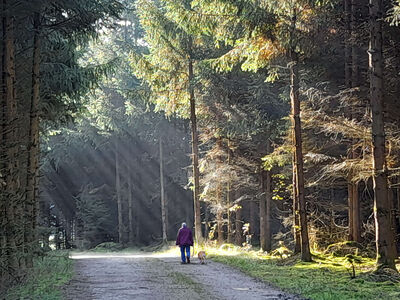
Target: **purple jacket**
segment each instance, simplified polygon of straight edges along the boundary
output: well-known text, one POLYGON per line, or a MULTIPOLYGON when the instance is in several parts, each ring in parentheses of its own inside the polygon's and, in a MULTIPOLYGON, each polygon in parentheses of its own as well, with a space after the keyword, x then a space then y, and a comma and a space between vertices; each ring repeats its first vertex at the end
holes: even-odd
POLYGON ((193 239, 192 232, 189 228, 185 227, 179 230, 176 241, 176 245, 183 246, 193 246, 193 239))

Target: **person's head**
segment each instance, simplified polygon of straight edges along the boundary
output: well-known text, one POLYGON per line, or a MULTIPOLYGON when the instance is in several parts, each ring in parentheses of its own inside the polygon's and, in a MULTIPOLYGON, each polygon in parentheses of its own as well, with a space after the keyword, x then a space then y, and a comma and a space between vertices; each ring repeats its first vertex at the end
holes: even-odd
POLYGON ((184 221, 182 224, 182 228, 186 228, 187 226, 187 225, 184 221))

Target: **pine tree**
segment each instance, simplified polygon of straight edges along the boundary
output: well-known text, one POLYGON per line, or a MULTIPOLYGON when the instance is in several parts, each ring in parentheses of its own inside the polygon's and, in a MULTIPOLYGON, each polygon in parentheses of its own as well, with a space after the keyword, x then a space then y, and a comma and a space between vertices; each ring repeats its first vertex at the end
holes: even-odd
POLYGON ((150 53, 144 57, 136 55, 132 57, 133 62, 132 65, 135 71, 136 76, 146 81, 150 88, 152 101, 156 104, 156 109, 160 110, 164 110, 167 115, 174 114, 184 117, 189 117, 191 122, 192 144, 193 190, 194 194, 195 230, 196 239, 201 242, 203 238, 201 225, 200 194, 198 162, 198 143, 197 120, 195 93, 195 75, 194 71, 196 46, 191 36, 180 28, 178 24, 168 18, 168 12, 167 8, 157 7, 153 1, 144 0, 138 1, 137 6, 142 25, 146 33, 145 38, 149 45, 150 53))
POLYGON ((299 90, 299 77, 298 68, 299 58, 298 49, 305 46, 298 43, 303 34, 300 29, 300 24, 307 27, 306 18, 302 18, 310 8, 309 4, 301 1, 292 2, 288 1, 257 3, 252 3, 245 1, 235 1, 228 3, 224 1, 199 1, 194 9, 198 10, 197 15, 201 16, 199 20, 194 21, 196 14, 186 13, 186 22, 201 24, 201 30, 206 31, 219 32, 215 36, 234 48, 216 60, 215 67, 221 70, 230 70, 234 64, 241 63, 243 69, 249 71, 256 71, 269 65, 285 51, 289 54, 289 67, 291 75, 291 87, 292 113, 294 133, 293 147, 296 159, 292 166, 296 169, 296 193, 294 200, 298 197, 299 205, 300 229, 302 241, 302 260, 311 261, 308 239, 304 192, 303 162, 301 136, 299 90), (245 34, 235 43, 231 31, 228 31, 229 26, 234 27, 239 25, 244 27, 245 34), (226 21, 216 25, 208 16, 213 13, 219 15, 221 11, 227 12, 226 21))

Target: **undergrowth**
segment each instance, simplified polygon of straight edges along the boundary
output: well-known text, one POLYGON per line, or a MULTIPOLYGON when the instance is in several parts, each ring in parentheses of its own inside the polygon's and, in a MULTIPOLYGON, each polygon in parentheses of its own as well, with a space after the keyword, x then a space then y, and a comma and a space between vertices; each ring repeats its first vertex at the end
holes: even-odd
POLYGON ((25 299, 34 300, 55 300, 62 299, 61 289, 62 285, 66 284, 73 276, 73 262, 69 259, 67 251, 54 251, 48 253, 45 257, 36 259, 34 263, 34 267, 21 284, 15 286, 8 291, 5 299, 12 300, 21 300, 25 299))
MULTIPOLYGON (((314 253, 313 258, 313 262, 309 263, 300 262, 299 256, 295 256, 284 258, 269 256, 259 252, 253 251, 241 251, 238 249, 223 250, 209 247, 206 250, 208 258, 234 267, 253 277, 266 281, 287 292, 299 295, 308 299, 328 300, 335 299, 400 299, 400 276, 395 274, 377 274, 373 272, 375 267, 375 260, 368 258, 361 258, 355 267, 355 278, 351 278, 353 265, 349 265, 347 257, 338 257, 330 256, 319 253, 314 253)), ((397 268, 400 269, 400 261, 397 268)))

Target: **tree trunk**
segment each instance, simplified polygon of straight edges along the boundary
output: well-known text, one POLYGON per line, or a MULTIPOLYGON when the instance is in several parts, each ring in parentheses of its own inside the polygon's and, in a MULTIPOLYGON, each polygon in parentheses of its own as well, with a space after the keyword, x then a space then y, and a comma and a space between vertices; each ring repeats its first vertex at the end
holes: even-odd
MULTIPOLYGON (((344 8, 345 30, 345 83, 345 87, 348 89, 352 87, 352 81, 351 83, 352 75, 352 55, 351 46, 352 42, 351 37, 351 27, 352 5, 352 0, 344 0, 344 8)), ((348 190, 348 229, 349 231, 348 236, 348 240, 352 241, 354 236, 353 231, 353 192, 352 173, 348 177, 347 192, 348 190)), ((352 151, 350 151, 349 157, 352 158, 352 151)))
POLYGON ((40 146, 39 141, 39 112, 40 90, 40 45, 39 30, 40 14, 35 12, 34 17, 34 33, 33 52, 32 75, 32 90, 31 95, 30 118, 29 136, 28 155, 28 159, 27 166, 28 170, 27 175, 26 196, 25 209, 26 216, 25 225, 25 235, 26 251, 25 255, 26 265, 29 268, 33 267, 33 261, 32 261, 34 246, 36 239, 35 231, 36 229, 36 209, 38 197, 39 161, 40 146))
MULTIPOLYGON (((351 29, 352 41, 351 45, 352 51, 352 76, 351 83, 353 88, 359 87, 360 83, 360 78, 359 57, 359 48, 356 41, 358 41, 357 34, 357 26, 358 20, 357 16, 359 12, 359 5, 358 0, 352 0, 351 7, 351 29)), ((352 220, 352 236, 353 240, 357 242, 361 242, 361 232, 360 209, 360 203, 358 189, 358 184, 351 182, 352 207, 351 211, 352 215, 351 222, 352 220)), ((358 156, 353 145, 357 142, 352 140, 351 153, 351 158, 354 159, 358 156)), ((352 119, 357 118, 352 110, 351 115, 352 119)))
MULTIPOLYGON (((300 230, 299 209, 299 203, 297 193, 297 185, 296 181, 297 181, 296 169, 297 168, 293 167, 292 175, 293 197, 293 223, 294 245, 294 254, 300 253, 301 251, 301 243, 300 230)), ((293 151, 292 160, 292 166, 296 166, 296 156, 294 152, 293 151)), ((292 133, 292 142, 294 145, 294 130, 292 133)), ((293 127, 294 129, 294 124, 293 127)))
MULTIPOLYGON (((65 249, 71 249, 72 247, 72 221, 69 219, 65 219, 64 230, 65 232, 64 237, 64 241, 65 249)), ((47 242, 45 240, 44 244, 46 245, 47 242)))
POLYGON ((224 238, 223 221, 223 210, 219 207, 217 211, 217 236, 218 234, 217 241, 218 245, 220 245, 224 243, 224 238))
MULTIPOLYGON (((400 247, 399 249, 400 241, 400 188, 399 186, 396 190, 397 194, 396 192, 396 217, 395 215, 396 221, 396 232, 397 232, 396 236, 397 248, 398 256, 400 256, 400 247)), ((400 184, 399 180, 399 176, 397 180, 397 185, 399 185, 400 184)))
MULTIPOLYGON (((50 205, 48 201, 40 201, 40 205, 38 210, 39 212, 38 220, 39 222, 39 226, 43 228, 49 228, 50 226, 51 213, 50 212, 50 205)), ((44 231, 41 235, 41 239, 43 244, 43 247, 48 249, 49 243, 49 236, 48 232, 44 231)))
MULTIPOLYGON (((224 243, 224 226, 223 217, 224 213, 223 204, 223 196, 222 185, 220 179, 216 179, 217 181, 216 191, 217 209, 216 219, 217 223, 217 243, 220 245, 224 243)), ((220 153, 223 151, 222 141, 222 137, 218 137, 216 141, 216 146, 218 153, 220 153)), ((216 167, 217 171, 220 170, 221 166, 223 163, 222 158, 221 160, 221 156, 222 155, 218 154, 216 158, 216 167)))
POLYGON ((373 167, 374 199, 374 210, 376 234, 377 260, 377 268, 388 267, 396 271, 395 261, 397 254, 395 243, 394 232, 392 227, 390 218, 391 214, 388 196, 388 189, 387 172, 385 160, 385 138, 383 108, 384 97, 383 90, 383 69, 384 65, 383 58, 383 46, 382 23, 384 21, 382 0, 369 0, 370 27, 369 62, 371 115, 372 113, 373 167))
POLYGON ((205 218, 205 240, 208 240, 209 236, 210 229, 209 228, 209 220, 210 216, 208 207, 207 206, 207 202, 204 202, 205 206, 204 204, 205 218))
POLYGON ((359 39, 358 35, 358 31, 357 27, 359 19, 358 17, 360 8, 359 0, 351 0, 351 17, 350 21, 351 43, 351 86, 354 87, 359 87, 360 83, 360 71, 359 54, 360 50, 358 46, 359 39))
POLYGON ((235 214, 235 244, 239 246, 242 246, 243 240, 243 234, 242 229, 243 225, 242 218, 242 208, 240 205, 240 203, 238 203, 239 207, 236 209, 235 214))
POLYGON ((160 168, 160 180, 161 200, 161 207, 162 227, 162 236, 163 242, 167 243, 167 208, 165 200, 164 187, 164 183, 163 162, 163 154, 162 137, 160 137, 159 140, 159 150, 160 160, 159 164, 160 168))
MULTIPOLYGON (((141 206, 141 196, 143 192, 142 188, 142 183, 140 179, 140 174, 137 170, 135 173, 135 184, 137 188, 135 200, 135 204, 136 209, 134 209, 134 224, 135 240, 137 244, 141 243, 141 220, 139 210, 138 208, 141 206)), ((142 170, 143 166, 141 164, 139 158, 137 166, 138 170, 142 170)))
POLYGON ((133 197, 133 190, 132 185, 133 187, 132 165, 131 167, 128 171, 128 227, 129 225, 128 234, 128 242, 131 247, 134 243, 134 213, 133 208, 134 210, 133 197))
MULTIPOLYGON (((271 171, 261 171, 260 179, 261 179, 262 192, 266 195, 260 199, 260 246, 263 251, 271 251, 271 202, 272 198, 271 189, 271 171)), ((266 150, 269 155, 270 152, 270 142, 268 137, 267 142, 266 150)))
POLYGON ((61 243, 59 233, 60 235, 60 226, 59 217, 60 216, 56 215, 55 222, 55 234, 54 241, 56 248, 56 250, 61 250, 61 243))
POLYGON ((123 219, 122 199, 121 190, 120 168, 119 140, 116 137, 115 142, 115 183, 116 195, 118 214, 118 240, 120 244, 124 244, 124 231, 123 226, 124 228, 123 219))
MULTIPOLYGON (((5 108, 6 104, 5 91, 5 72, 4 68, 5 58, 5 52, 4 27, 5 10, 3 7, 3 3, 1 0, 0 4, 1 10, 2 29, 1 54, 0 68, 1 84, 0 93, 1 91, 1 95, 0 102, 1 100, 0 111, 0 156, 5 158, 6 147, 5 146, 5 108)), ((6 249, 7 245, 6 232, 6 224, 5 206, 7 205, 5 196, 4 189, 0 189, 0 264, 7 267, 7 262, 6 258, 7 254, 6 249)), ((0 286, 6 286, 6 281, 8 276, 6 268, 0 268, 0 286)), ((0 159, 0 170, 2 174, 0 176, 0 184, 3 185, 5 181, 4 174, 3 174, 6 167, 4 159, 0 159)))
POLYGON ((256 220, 257 216, 257 205, 256 200, 254 197, 251 201, 250 199, 250 232, 249 232, 251 236, 251 244, 254 244, 256 239, 257 229, 257 224, 256 220))
POLYGON ((272 197, 271 190, 271 175, 270 171, 262 171, 261 176, 261 181, 263 193, 265 194, 260 200, 260 246, 262 251, 270 251, 271 249, 271 195, 272 197))
POLYGON ((297 196, 299 203, 300 237, 301 235, 301 257, 303 261, 311 261, 311 255, 309 246, 308 231, 306 208, 306 204, 304 192, 304 183, 303 162, 302 143, 301 130, 300 111, 299 88, 298 56, 296 52, 292 49, 291 54, 291 60, 290 69, 291 79, 290 94, 292 110, 292 123, 294 126, 294 151, 296 164, 294 165, 296 177, 297 196))
POLYGON ((16 212, 18 192, 18 179, 17 136, 17 122, 18 118, 17 103, 15 88, 16 79, 15 74, 15 63, 14 28, 13 18, 9 16, 7 11, 9 7, 7 1, 3 0, 3 53, 4 57, 3 70, 3 78, 4 82, 3 89, 3 103, 5 106, 5 113, 4 117, 5 121, 4 135, 5 155, 6 159, 5 164, 5 196, 8 201, 4 209, 5 217, 6 253, 6 257, 8 273, 13 276, 17 276, 19 268, 17 256, 18 252, 16 246, 17 232, 18 230, 16 222, 17 217, 16 212))
MULTIPOLYGON (((353 236, 353 240, 357 242, 361 242, 361 230, 360 209, 360 205, 358 189, 358 184, 353 182, 352 187, 352 201, 353 199, 352 207, 352 211, 353 215, 352 219, 352 223, 353 231, 352 229, 353 236)), ((354 155, 353 158, 355 158, 354 155)))
MULTIPOLYGON (((232 193, 231 188, 232 182, 231 177, 231 173, 230 168, 229 170, 227 188, 227 203, 228 207, 227 216, 227 235, 228 243, 233 243, 234 238, 233 233, 233 229, 232 214, 231 210, 232 200, 232 193)), ((228 146, 227 154, 228 158, 227 157, 228 167, 229 169, 230 167, 232 158, 230 139, 228 138, 227 146, 228 146)))
MULTIPOLYGON (((194 94, 194 85, 193 61, 190 56, 188 63, 189 88, 190 102, 190 119, 191 123, 192 145, 192 156, 193 176, 194 190, 193 188, 194 196, 194 219, 195 235, 196 239, 199 243, 203 242, 203 238, 201 224, 201 217, 200 194, 199 172, 198 163, 198 138, 197 125, 196 110, 194 94)), ((190 40, 190 48, 192 43, 190 40)))
POLYGON ((345 74, 345 84, 346 88, 350 88, 351 86, 352 68, 351 64, 352 60, 351 41, 351 4, 352 0, 344 0, 344 30, 345 34, 344 45, 344 50, 345 56, 344 60, 345 64, 344 68, 345 74))

